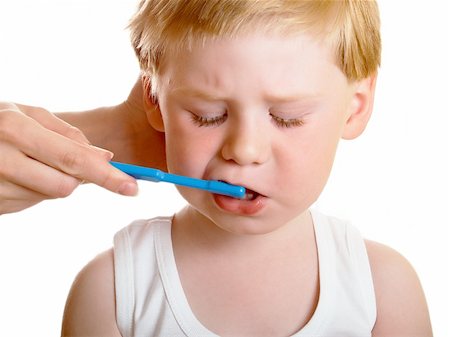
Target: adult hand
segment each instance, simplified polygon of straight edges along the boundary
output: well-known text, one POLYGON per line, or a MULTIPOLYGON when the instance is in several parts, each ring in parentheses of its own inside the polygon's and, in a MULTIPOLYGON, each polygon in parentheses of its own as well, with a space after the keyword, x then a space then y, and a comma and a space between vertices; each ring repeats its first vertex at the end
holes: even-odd
POLYGON ((92 146, 80 130, 58 118, 45 109, 4 102, 0 104, 0 214, 15 212, 31 206, 43 200, 69 196, 82 181, 92 182, 114 192, 126 195, 134 195, 137 191, 137 186, 134 179, 112 167, 108 162, 113 157, 111 152, 92 146))

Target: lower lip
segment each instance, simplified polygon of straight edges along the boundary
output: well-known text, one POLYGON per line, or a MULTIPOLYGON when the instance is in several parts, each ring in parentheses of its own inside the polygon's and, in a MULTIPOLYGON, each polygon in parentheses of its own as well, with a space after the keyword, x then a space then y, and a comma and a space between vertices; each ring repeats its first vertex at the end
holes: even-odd
POLYGON ((252 200, 237 199, 232 197, 217 194, 213 194, 214 200, 218 207, 228 212, 241 215, 247 215, 247 216, 256 214, 263 209, 266 203, 266 198, 260 195, 256 199, 252 200))

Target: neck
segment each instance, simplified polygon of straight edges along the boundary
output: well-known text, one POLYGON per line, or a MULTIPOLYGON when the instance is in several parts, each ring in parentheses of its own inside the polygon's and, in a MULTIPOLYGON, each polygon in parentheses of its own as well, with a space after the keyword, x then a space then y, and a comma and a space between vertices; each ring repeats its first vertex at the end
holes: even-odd
POLYGON ((183 247, 191 253, 195 251, 203 251, 207 250, 209 254, 226 254, 230 257, 254 256, 269 255, 275 252, 285 251, 287 253, 293 253, 289 247, 298 249, 307 245, 315 242, 312 218, 308 210, 293 219, 276 230, 269 233, 256 235, 249 235, 232 233, 224 230, 219 227, 192 207, 188 206, 175 215, 172 231, 174 248, 178 250, 183 247))

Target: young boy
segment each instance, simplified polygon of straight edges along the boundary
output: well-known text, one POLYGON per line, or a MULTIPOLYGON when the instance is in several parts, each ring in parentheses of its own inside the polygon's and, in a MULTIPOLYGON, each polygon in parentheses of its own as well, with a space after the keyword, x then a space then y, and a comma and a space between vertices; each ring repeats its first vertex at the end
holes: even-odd
POLYGON ((177 188, 189 204, 173 216, 135 222, 115 235, 114 248, 98 256, 80 272, 68 297, 63 325, 63 336, 330 336, 432 336, 425 299, 415 272, 405 259, 389 248, 363 239, 349 224, 309 209, 323 189, 329 175, 339 139, 354 139, 363 132, 372 111, 377 69, 380 59, 379 21, 376 3, 369 1, 231 1, 223 0, 193 1, 143 0, 130 25, 133 43, 143 71, 149 121, 154 128, 165 133, 167 165, 170 172, 198 178, 220 180, 247 187, 246 198, 241 200, 182 187, 177 188))

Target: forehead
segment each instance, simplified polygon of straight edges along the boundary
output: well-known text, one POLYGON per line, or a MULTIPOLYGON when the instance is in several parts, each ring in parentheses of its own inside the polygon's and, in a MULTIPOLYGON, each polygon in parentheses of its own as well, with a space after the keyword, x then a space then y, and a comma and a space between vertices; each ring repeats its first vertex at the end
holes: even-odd
POLYGON ((235 88, 246 89, 261 87, 270 88, 270 92, 275 95, 278 91, 286 96, 286 91, 308 91, 312 96, 317 91, 327 90, 333 84, 342 84, 346 82, 346 78, 334 62, 334 58, 330 47, 324 42, 305 34, 287 36, 261 34, 255 33, 232 38, 213 39, 192 45, 191 48, 172 52, 165 57, 160 70, 160 84, 167 89, 175 90, 179 88, 190 87, 200 88, 205 87, 231 91, 235 88))

